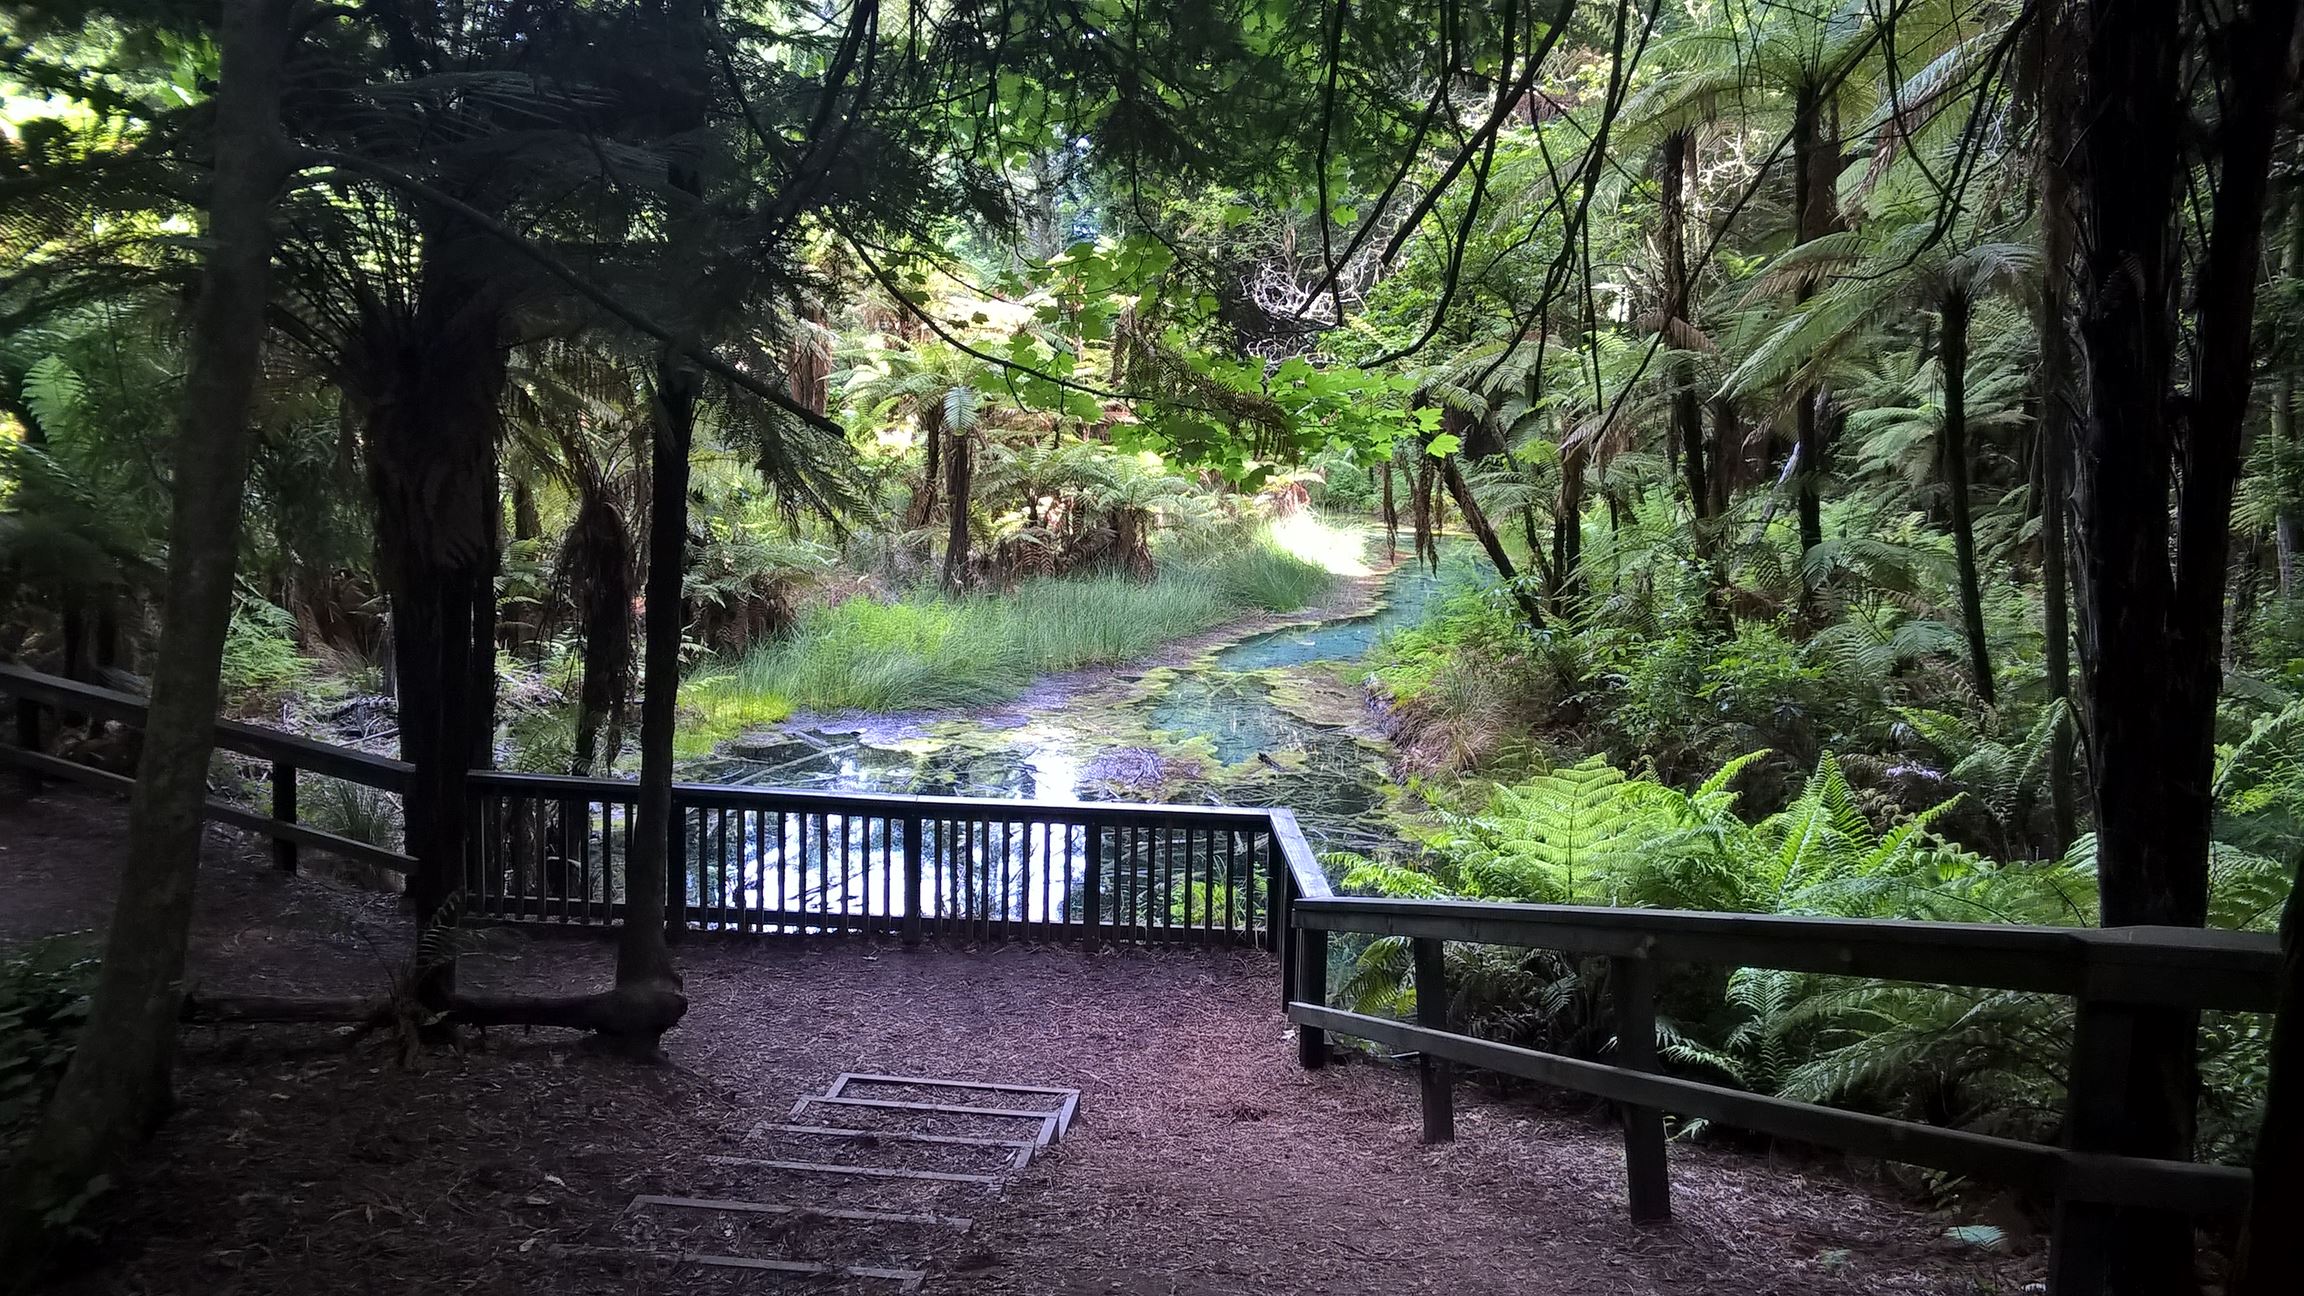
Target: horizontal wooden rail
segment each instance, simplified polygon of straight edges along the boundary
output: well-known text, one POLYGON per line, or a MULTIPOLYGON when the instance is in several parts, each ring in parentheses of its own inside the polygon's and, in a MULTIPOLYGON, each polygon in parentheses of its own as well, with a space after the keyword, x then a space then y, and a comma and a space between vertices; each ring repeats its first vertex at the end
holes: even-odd
MULTIPOLYGON (((390 792, 404 792, 414 768, 406 762, 232 720, 218 720, 216 742, 219 747, 308 772, 390 792)), ((141 728, 145 720, 147 699, 123 692, 48 675, 13 664, 0 664, 0 692, 16 698, 141 728)))
POLYGON ((2275 1007, 2279 958, 2277 938, 2258 933, 2166 927, 2092 928, 1903 921, 1445 900, 1403 900, 1360 897, 1305 897, 1294 907, 1292 920, 1299 928, 1559 950, 1563 952, 2037 992, 2120 1002, 2265 1012, 2275 1007))
MULTIPOLYGON (((353 862, 403 874, 413 871, 415 860, 402 853, 293 822, 280 820, 212 797, 206 802, 206 818, 282 842, 319 850, 353 862)), ((0 762, 66 781, 74 781, 124 794, 134 789, 133 778, 51 755, 0 744, 0 762)))
MULTIPOLYGON (((1004 818, 1079 825, 1160 826, 1188 824, 1196 829, 1230 827, 1243 831, 1269 831, 1274 811, 1256 808, 1097 801, 1091 802, 823 791, 734 784, 681 783, 674 783, 674 799, 682 805, 713 809, 779 810, 883 818, 1004 818)), ((636 801, 638 784, 633 780, 582 777, 475 769, 468 778, 472 790, 483 793, 502 793, 551 800, 574 799, 636 801)))
POLYGON ((2246 1170, 2190 1163, 2082 1154, 2055 1147, 1830 1108, 1474 1038, 1404 1022, 1299 1002, 1290 1006, 1292 1018, 1321 1029, 1636 1106, 1653 1107, 1760 1133, 1950 1172, 2097 1203, 2173 1208, 2197 1215, 2237 1214, 2247 1201, 2249 1174, 2246 1170))

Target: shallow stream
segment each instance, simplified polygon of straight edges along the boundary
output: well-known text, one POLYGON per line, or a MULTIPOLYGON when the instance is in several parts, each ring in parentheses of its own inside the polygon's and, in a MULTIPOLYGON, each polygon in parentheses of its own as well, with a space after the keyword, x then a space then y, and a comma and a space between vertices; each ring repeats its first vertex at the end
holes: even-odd
POLYGON ((1293 808, 1315 850, 1366 848, 1394 839, 1385 806, 1389 750, 1354 665, 1391 629, 1418 622, 1436 600, 1477 580, 1468 554, 1446 553, 1437 576, 1410 558, 1383 575, 1370 610, 1256 633, 1179 664, 1047 680, 1018 702, 977 712, 818 718, 749 736, 681 772, 685 779, 796 788, 1052 800, 1136 800, 1219 805, 1272 805, 1293 808))

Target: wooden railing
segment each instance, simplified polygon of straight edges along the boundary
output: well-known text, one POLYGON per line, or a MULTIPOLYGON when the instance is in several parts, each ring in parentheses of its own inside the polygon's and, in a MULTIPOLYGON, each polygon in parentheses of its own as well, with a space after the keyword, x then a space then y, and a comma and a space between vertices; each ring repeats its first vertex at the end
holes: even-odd
MULTIPOLYGON (((708 932, 942 934, 976 939, 1269 944, 1288 928, 1271 917, 1275 894, 1285 905, 1298 870, 1318 870, 1290 813, 1263 809, 926 797, 800 791, 725 785, 675 784, 668 856, 668 924, 708 932)), ((628 781, 475 771, 470 777, 472 822, 465 888, 480 912, 506 920, 586 925, 621 922, 624 868, 636 819, 637 785, 628 781)))
MULTIPOLYGON (((364 865, 405 874, 416 862, 401 851, 328 832, 297 821, 300 774, 334 778, 388 793, 403 793, 414 768, 405 762, 236 721, 219 720, 215 742, 220 748, 269 762, 270 814, 211 797, 207 804, 208 819, 270 838, 276 864, 293 872, 298 866, 300 847, 323 851, 364 865)), ((134 783, 131 777, 47 754, 42 748, 44 711, 83 715, 140 729, 145 720, 146 700, 131 694, 37 672, 13 664, 0 664, 0 691, 16 699, 16 745, 0 745, 0 762, 14 765, 31 778, 48 777, 125 792, 134 783)))
POLYGON ((2036 1191, 2056 1201, 2049 1290, 2059 1294, 2099 1291, 2114 1207, 2138 1207, 2201 1216, 2232 1216, 2246 1208, 2251 1176, 2243 1169, 2108 1154, 2124 1118, 2117 1104, 2136 1015, 2168 1007, 2269 1013, 2275 1006, 2280 955, 2276 938, 2260 934, 2178 928, 2054 928, 1333 896, 1316 866, 1295 881, 1292 1019, 1298 1024, 1300 1062, 1322 1066, 1329 1032, 1417 1054, 1426 1141, 1453 1138, 1452 1063, 1470 1066, 1616 1101, 1622 1105, 1630 1213, 1637 1221, 1669 1217, 1665 1112, 2036 1191), (2067 995, 2077 1006, 2065 1146, 2048 1146, 1802 1103, 1659 1073, 1655 995, 1661 968, 1673 964, 1743 967, 2067 995), (1606 959, 1618 1042, 1613 1065, 1476 1038, 1450 1029, 1444 952, 1450 941, 1544 949, 1606 959), (1417 1008, 1414 1022, 1339 1010, 1326 1002, 1330 933, 1406 938, 1412 945, 1417 1008))

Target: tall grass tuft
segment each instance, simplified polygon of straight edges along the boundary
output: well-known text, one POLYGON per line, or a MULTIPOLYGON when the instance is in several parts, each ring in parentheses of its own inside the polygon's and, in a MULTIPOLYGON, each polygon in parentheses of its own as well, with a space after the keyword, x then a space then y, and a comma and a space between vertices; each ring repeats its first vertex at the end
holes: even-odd
POLYGON ((1250 612, 1297 610, 1329 592, 1337 575, 1276 546, 1265 532, 1251 542, 1169 563, 1150 584, 1113 576, 1029 581, 1010 594, 945 599, 922 593, 890 603, 860 597, 805 612, 786 636, 756 649, 710 680, 709 701, 724 706, 734 698, 773 699, 815 711, 890 711, 983 705, 1013 698, 1041 675, 1124 661, 1250 612))

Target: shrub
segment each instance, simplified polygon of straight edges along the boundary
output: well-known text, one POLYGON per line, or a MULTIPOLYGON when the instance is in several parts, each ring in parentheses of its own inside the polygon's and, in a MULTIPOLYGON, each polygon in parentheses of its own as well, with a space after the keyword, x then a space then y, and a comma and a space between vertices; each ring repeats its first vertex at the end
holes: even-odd
MULTIPOLYGON (((1944 843, 1928 827, 1942 805, 1884 831, 1873 826, 1835 758, 1824 756, 1788 807, 1751 823, 1739 816, 1731 785, 1760 755, 1734 760, 1691 793, 1625 774, 1598 757, 1495 789, 1482 805, 1440 808, 1420 834, 1428 851, 1414 864, 1338 856, 1346 889, 1389 894, 1899 919, 2084 924, 2095 921, 2092 841, 2059 860, 2001 864, 1944 843)), ((2034 1140, 2053 1139, 2060 1119, 2073 1016, 2065 999, 2003 991, 1902 984, 1743 968, 1724 978, 1685 968, 1661 987, 1659 1047, 1672 1065, 1766 1093, 2034 1140)), ((1608 1042, 1606 967, 1542 952, 1450 945, 1451 1015, 1479 1033, 1563 1052, 1595 1054, 1608 1042)), ((2210 1013, 2203 1029, 2203 1145, 2225 1159, 2245 1156, 2266 1055, 2260 1021, 2210 1013)), ((2279 863, 2226 846, 2219 851, 2211 919, 2225 925, 2266 923, 2264 898, 2284 879, 2279 863)), ((1414 1004, 1406 942, 1381 939, 1361 951, 1338 993, 1364 1011, 1403 1012, 1414 1004)), ((2266 759, 2276 778, 2286 762, 2266 759)))
POLYGON ((221 657, 219 682, 227 699, 255 693, 276 693, 293 689, 311 681, 315 664, 298 652, 293 617, 285 610, 262 598, 245 595, 237 598, 221 657))
POLYGON ((62 937, 39 942, 0 958, 0 1153, 10 1148, 29 1131, 67 1065, 86 1015, 98 965, 85 944, 76 938, 62 937))

